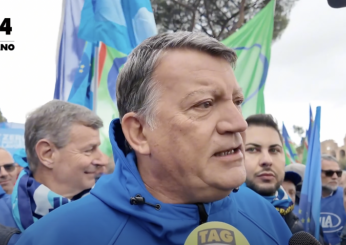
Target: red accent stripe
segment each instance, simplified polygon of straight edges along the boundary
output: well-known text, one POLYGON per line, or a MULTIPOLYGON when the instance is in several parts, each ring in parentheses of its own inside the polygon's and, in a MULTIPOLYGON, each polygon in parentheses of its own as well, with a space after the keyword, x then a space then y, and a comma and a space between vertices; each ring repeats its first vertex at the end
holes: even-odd
POLYGON ((105 62, 107 52, 106 47, 106 45, 105 44, 101 42, 100 50, 99 54, 98 77, 98 87, 100 84, 101 77, 105 62))

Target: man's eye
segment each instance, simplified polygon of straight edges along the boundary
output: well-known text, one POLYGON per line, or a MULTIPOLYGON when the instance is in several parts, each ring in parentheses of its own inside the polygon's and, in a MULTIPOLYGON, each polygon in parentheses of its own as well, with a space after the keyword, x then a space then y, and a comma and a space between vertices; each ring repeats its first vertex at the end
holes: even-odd
POLYGON ((244 100, 240 99, 238 101, 237 99, 234 103, 238 106, 241 106, 243 104, 244 100))
POLYGON ((212 106, 214 104, 210 101, 206 101, 204 102, 203 102, 197 105, 198 108, 202 108, 206 109, 212 106))
POLYGON ((272 151, 270 152, 275 153, 279 153, 281 151, 278 149, 274 148, 270 150, 272 151))

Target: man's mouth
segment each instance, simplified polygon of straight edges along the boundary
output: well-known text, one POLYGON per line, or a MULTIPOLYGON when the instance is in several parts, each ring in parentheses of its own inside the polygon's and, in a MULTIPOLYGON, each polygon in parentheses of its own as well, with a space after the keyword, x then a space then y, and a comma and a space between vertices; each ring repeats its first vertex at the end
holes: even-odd
POLYGON ((265 172, 262 172, 256 175, 256 177, 260 179, 261 181, 266 182, 273 182, 271 181, 275 180, 276 176, 273 172, 267 171, 263 171, 265 172))
POLYGON ((238 148, 232 148, 224 151, 218 152, 213 155, 216 157, 222 157, 224 156, 236 154, 240 152, 240 147, 236 147, 238 148))
POLYGON ((276 176, 272 173, 261 173, 263 174, 259 174, 258 177, 274 177, 276 176))
POLYGON ((9 180, 1 180, 0 183, 0 185, 4 185, 9 183, 9 180))

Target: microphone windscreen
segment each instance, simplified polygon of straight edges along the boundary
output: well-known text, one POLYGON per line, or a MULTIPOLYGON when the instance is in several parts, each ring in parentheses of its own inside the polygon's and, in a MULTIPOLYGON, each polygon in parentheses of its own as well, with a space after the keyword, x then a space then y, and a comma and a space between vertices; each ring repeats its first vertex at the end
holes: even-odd
POLYGON ((317 239, 316 241, 315 237, 308 233, 303 231, 293 234, 289 241, 289 245, 321 245, 321 244, 317 239))
POLYGON ((195 228, 189 235, 184 244, 185 245, 210 245, 214 244, 241 245, 250 245, 248 241, 242 233, 236 228, 228 224, 221 222, 207 222, 195 228))
POLYGON ((346 0, 328 0, 328 5, 333 8, 339 8, 346 7, 346 0))

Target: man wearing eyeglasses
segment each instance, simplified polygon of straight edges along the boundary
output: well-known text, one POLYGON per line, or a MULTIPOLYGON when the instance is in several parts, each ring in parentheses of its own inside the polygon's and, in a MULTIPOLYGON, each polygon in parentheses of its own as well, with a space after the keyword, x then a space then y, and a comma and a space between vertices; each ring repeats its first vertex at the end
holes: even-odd
POLYGON ((340 239, 340 235, 345 224, 346 220, 346 214, 345 209, 343 203, 343 188, 338 186, 341 181, 342 171, 340 166, 337 160, 333 156, 327 155, 322 155, 321 168, 322 195, 321 202, 321 213, 320 220, 323 230, 325 237, 331 245, 339 244, 340 239))
POLYGON ((18 176, 20 172, 22 169, 18 164, 14 163, 14 161, 10 153, 4 149, 0 147, 0 185, 4 191, 8 194, 12 194, 12 191, 15 184, 18 176))

